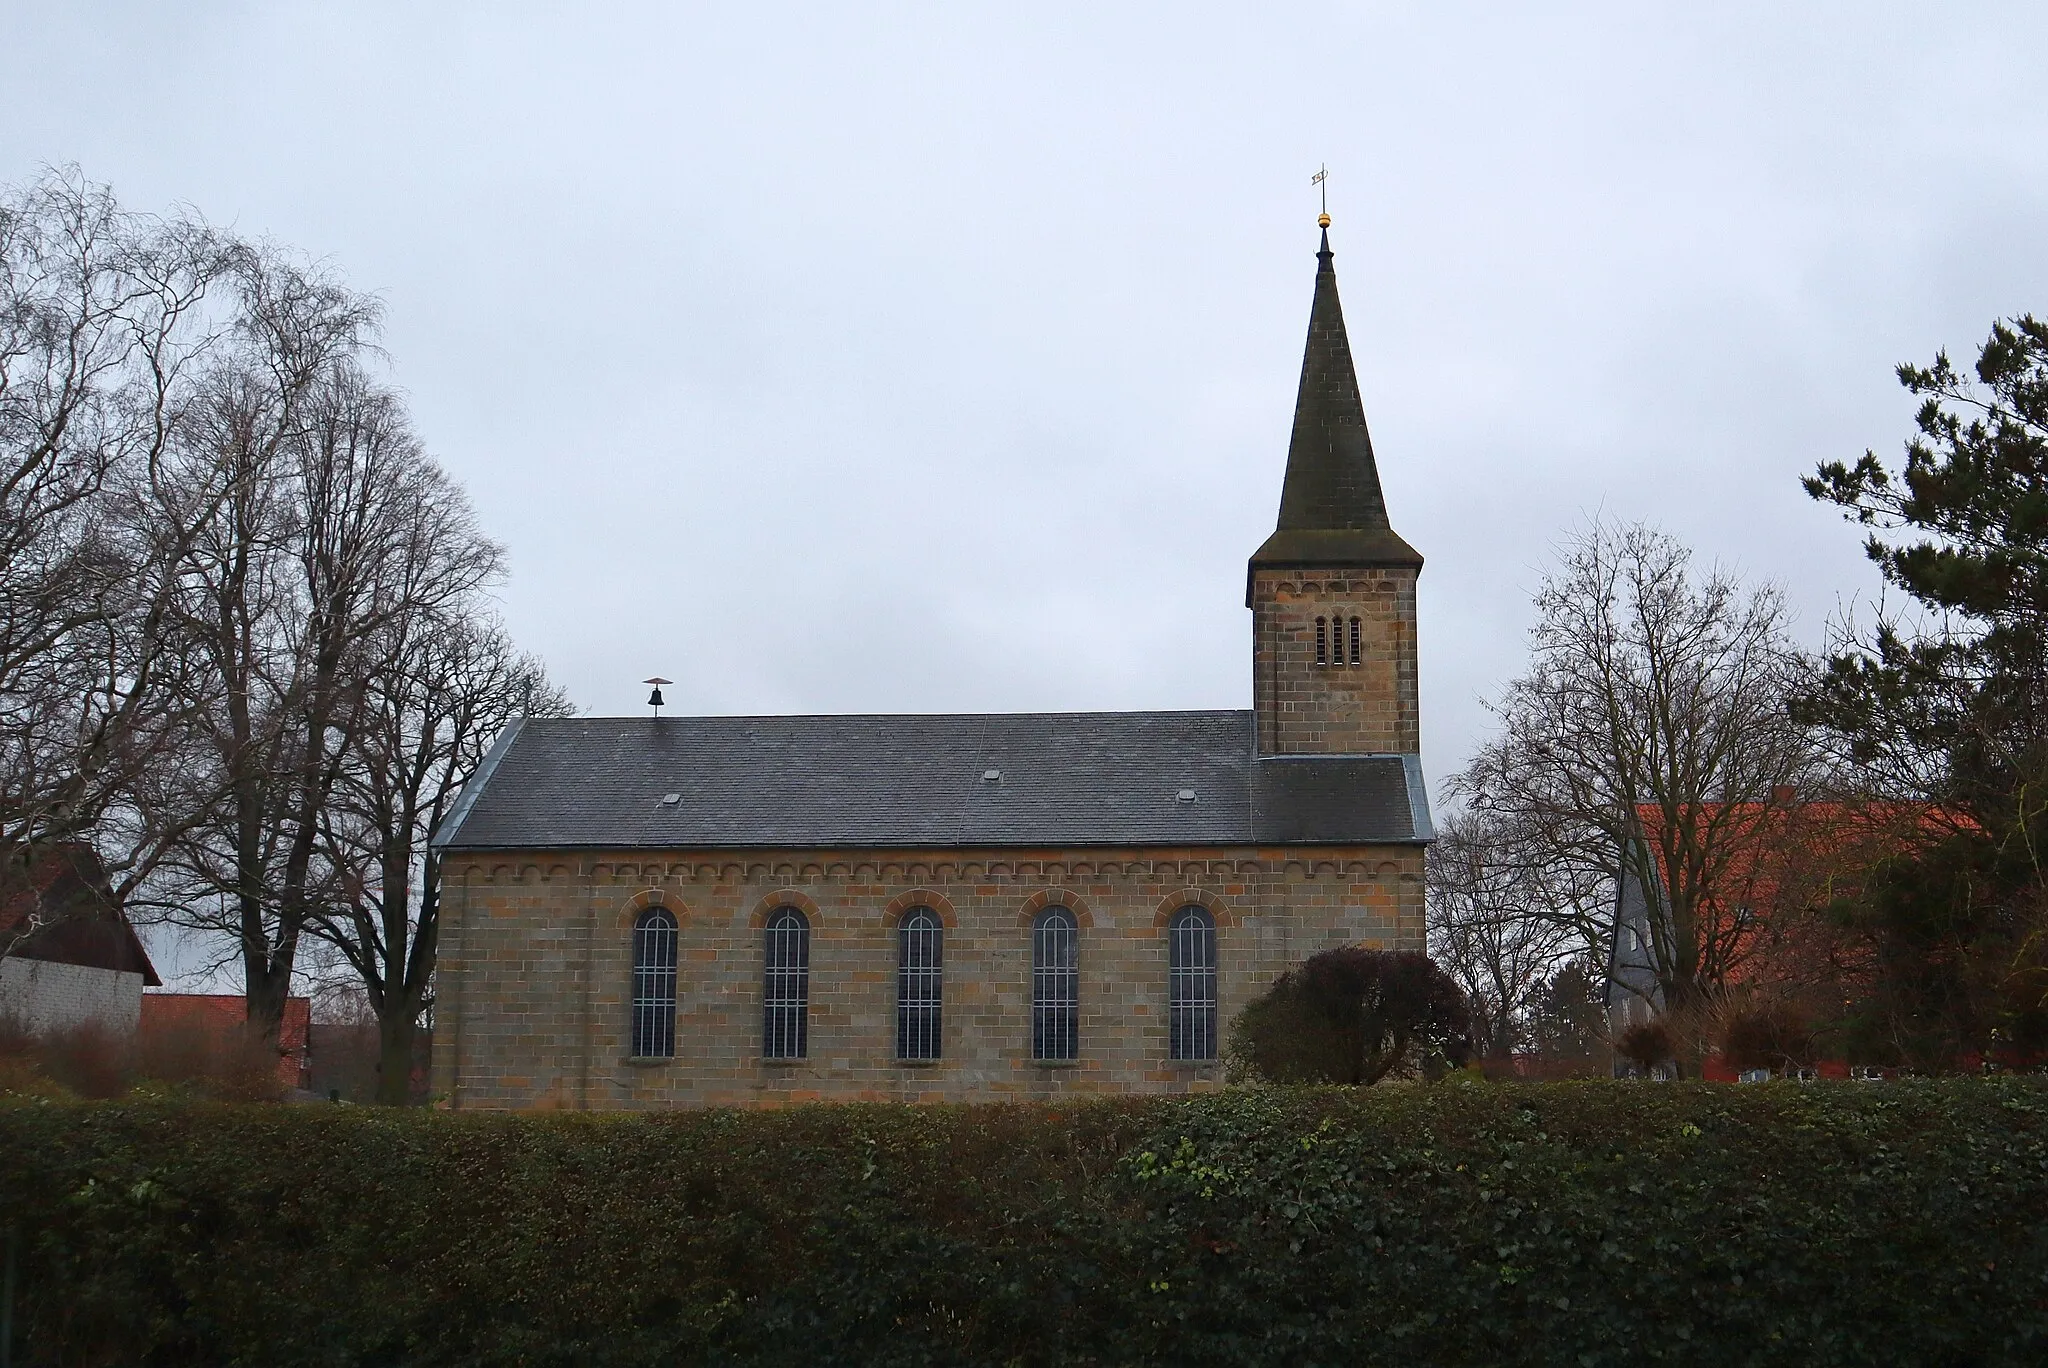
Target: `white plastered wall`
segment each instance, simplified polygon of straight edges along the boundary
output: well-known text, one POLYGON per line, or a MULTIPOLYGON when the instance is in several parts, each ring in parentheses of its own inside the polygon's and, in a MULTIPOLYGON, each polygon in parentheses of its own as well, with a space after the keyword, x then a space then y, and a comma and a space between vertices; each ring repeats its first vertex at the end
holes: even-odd
POLYGON ((17 1025, 38 1034, 93 1023, 119 1036, 132 1036, 138 1028, 143 982, 141 973, 9 957, 0 960, 0 1016, 11 1017, 17 1025))

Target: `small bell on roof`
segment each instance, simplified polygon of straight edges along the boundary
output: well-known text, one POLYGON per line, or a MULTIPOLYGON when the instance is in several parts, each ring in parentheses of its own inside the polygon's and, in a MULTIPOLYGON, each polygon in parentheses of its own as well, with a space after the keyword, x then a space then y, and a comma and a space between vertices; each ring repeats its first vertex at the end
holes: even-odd
POLYGON ((652 677, 642 682, 653 686, 647 703, 655 710, 655 715, 659 717, 659 709, 665 705, 660 686, 674 682, 660 677, 652 677))

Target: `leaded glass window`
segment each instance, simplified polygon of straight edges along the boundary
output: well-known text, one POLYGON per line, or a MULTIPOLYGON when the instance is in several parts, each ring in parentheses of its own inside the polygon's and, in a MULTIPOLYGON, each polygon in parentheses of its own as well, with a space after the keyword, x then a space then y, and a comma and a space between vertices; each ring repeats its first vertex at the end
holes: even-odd
POLYGON ((1064 907, 1048 907, 1037 916, 1033 928, 1032 1001, 1032 1058, 1039 1060, 1074 1060, 1078 1052, 1078 1009, 1077 926, 1072 913, 1064 907))
POLYGON ((1170 1055, 1171 1059, 1200 1061, 1216 1059, 1217 1027, 1216 941, 1214 920, 1206 909, 1192 904, 1177 911, 1169 923, 1169 1001, 1170 1055))
POLYGON ((633 983, 631 1017, 631 1054, 637 1058, 671 1058, 675 1052, 675 1020, 677 981, 677 921, 667 910, 657 907, 641 913, 633 932, 633 983))
POLYGON ((899 925, 899 959, 897 1057, 908 1061, 940 1058, 941 1034, 943 926, 931 909, 919 907, 906 912, 899 925))
POLYGON ((792 907, 780 907, 769 917, 765 928, 763 1057, 770 1059, 801 1059, 807 1055, 807 1026, 809 923, 802 912, 792 907))

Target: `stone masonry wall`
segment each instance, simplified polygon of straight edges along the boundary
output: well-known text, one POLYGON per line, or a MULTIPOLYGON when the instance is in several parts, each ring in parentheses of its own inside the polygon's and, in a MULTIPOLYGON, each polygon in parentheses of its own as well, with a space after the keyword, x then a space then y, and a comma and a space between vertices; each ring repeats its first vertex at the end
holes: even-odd
POLYGON ((1184 904, 1202 903, 1217 920, 1219 1030, 1279 973, 1322 947, 1351 943, 1422 949, 1421 850, 1397 846, 1339 849, 950 851, 452 855, 447 866, 432 1091, 448 1105, 465 1108, 660 1108, 694 1105, 776 1105, 815 1099, 930 1101, 1197 1090, 1220 1082, 1220 1066, 1168 1060, 1166 919, 1184 904), (1029 1026, 1032 917, 1054 900, 1073 909, 1079 922, 1080 1060, 1067 1065, 1032 1061, 1029 1026), (943 1058, 933 1063, 895 1061, 896 918, 913 905, 931 906, 945 922, 943 1058), (762 921, 780 905, 799 906, 811 921, 809 1059, 761 1060, 762 921), (632 925, 640 911, 658 901, 680 924, 676 1059, 656 1063, 628 1060, 632 925))
POLYGON ((1347 570, 1257 570, 1253 578, 1255 702, 1261 754, 1419 754, 1415 571, 1408 569, 1347 570), (1343 626, 1342 654, 1330 643, 1323 665, 1316 661, 1316 619, 1343 626), (1353 616, 1361 621, 1361 664, 1350 665, 1348 625, 1353 616))

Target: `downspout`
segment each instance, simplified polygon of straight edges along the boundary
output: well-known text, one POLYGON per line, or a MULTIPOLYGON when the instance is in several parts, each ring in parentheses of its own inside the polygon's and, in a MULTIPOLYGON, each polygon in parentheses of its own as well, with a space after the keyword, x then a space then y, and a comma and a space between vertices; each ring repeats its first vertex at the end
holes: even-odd
POLYGON ((594 1041, 593 999, 594 947, 597 917, 597 898, 594 857, 586 857, 583 863, 583 881, 585 896, 583 951, 581 971, 581 1020, 578 1059, 577 1105, 579 1110, 590 1110, 589 1092, 594 1041))
MULTIPOLYGON (((457 943, 462 952, 449 985, 451 992, 449 1058, 449 1108, 459 1111, 464 1062, 464 1028, 466 1020, 466 989, 470 900, 469 893, 475 865, 465 861, 458 890, 460 914, 456 925, 457 943)), ((441 948, 447 949, 445 939, 441 948)))

